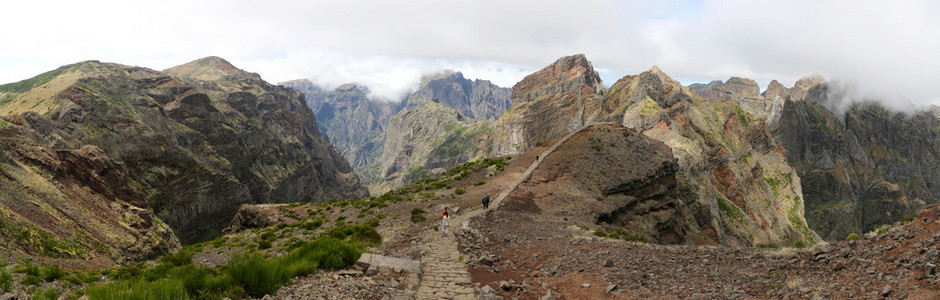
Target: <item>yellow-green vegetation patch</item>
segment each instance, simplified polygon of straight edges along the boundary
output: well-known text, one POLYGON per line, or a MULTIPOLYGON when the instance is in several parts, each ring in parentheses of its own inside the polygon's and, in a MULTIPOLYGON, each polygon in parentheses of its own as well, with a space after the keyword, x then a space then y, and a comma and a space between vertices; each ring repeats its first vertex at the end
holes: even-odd
POLYGON ((745 220, 745 216, 743 211, 735 205, 723 197, 719 195, 715 197, 720 210, 723 215, 729 218, 740 222, 745 220))
POLYGON ((86 249, 74 242, 62 239, 50 232, 44 229, 34 225, 10 219, 5 216, 7 212, 0 210, 0 236, 4 236, 21 247, 37 253, 52 257, 68 258, 77 257, 85 257, 87 253, 86 249))
MULTIPOLYGON (((812 236, 812 234, 803 219, 799 214, 799 210, 802 206, 802 202, 800 196, 796 196, 792 198, 793 204, 787 214, 787 219, 796 230, 806 239, 812 236)), ((788 201, 792 197, 787 196, 788 201)))
POLYGON ((663 109, 654 101, 654 100, 647 96, 643 101, 640 108, 640 114, 648 116, 653 115, 657 113, 663 109))

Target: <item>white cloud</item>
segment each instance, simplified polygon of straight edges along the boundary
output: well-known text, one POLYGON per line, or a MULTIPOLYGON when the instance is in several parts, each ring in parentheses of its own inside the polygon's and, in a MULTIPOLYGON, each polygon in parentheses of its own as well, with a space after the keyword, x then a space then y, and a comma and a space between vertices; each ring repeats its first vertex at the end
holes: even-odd
POLYGON ((125 1, 67 1, 55 2, 17 1, 2 4, 4 36, 0 40, 0 82, 14 82, 74 61, 96 59, 161 69, 209 55, 218 55, 273 82, 308 77, 326 85, 335 85, 353 81, 368 85, 378 97, 392 98, 413 88, 422 74, 448 69, 462 71, 468 78, 484 78, 506 87, 564 55, 583 53, 610 78, 642 72, 655 64, 674 77, 727 79, 732 76, 750 77, 764 84, 775 78, 788 86, 804 75, 818 73, 853 84, 866 95, 924 103, 931 99, 940 105, 940 86, 931 81, 940 77, 940 22, 940 3, 928 1, 881 2, 877 1, 669 1, 648 3, 644 1, 430 1, 193 1, 171 0, 142 4, 125 1))

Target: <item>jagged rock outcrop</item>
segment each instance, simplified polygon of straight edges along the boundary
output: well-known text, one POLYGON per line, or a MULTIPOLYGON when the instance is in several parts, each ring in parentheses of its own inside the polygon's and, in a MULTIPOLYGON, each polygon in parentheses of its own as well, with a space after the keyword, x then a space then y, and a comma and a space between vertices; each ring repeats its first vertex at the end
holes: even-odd
POLYGON ((126 166, 129 185, 140 191, 146 208, 152 209, 157 217, 170 225, 184 242, 193 242, 226 226, 241 204, 252 203, 314 201, 368 196, 367 192, 346 162, 320 134, 316 127, 316 119, 299 92, 265 83, 257 74, 240 70, 221 58, 208 57, 161 72, 144 68, 91 61, 63 67, 50 76, 43 75, 26 81, 31 87, 3 94, 15 100, 0 106, 0 112, 17 115, 25 120, 24 125, 46 137, 40 144, 53 149, 77 149, 92 144, 110 157, 126 166), (28 109, 39 113, 23 113, 28 109))
POLYGON ((800 79, 795 82, 794 87, 790 91, 790 101, 802 101, 807 91, 814 86, 820 84, 825 83, 825 78, 817 74, 807 76, 800 79))
POLYGON ((605 105, 605 116, 622 116, 622 124, 668 145, 678 161, 678 181, 690 191, 677 205, 677 211, 696 220, 689 223, 689 230, 701 235, 707 240, 728 245, 754 245, 759 244, 790 245, 795 243, 814 244, 819 238, 805 225, 799 176, 787 165, 783 152, 768 130, 764 122, 742 110, 736 100, 705 100, 690 89, 679 84, 655 67, 650 71, 637 75, 625 77, 612 86, 605 105), (637 82, 658 83, 636 88, 637 82))
POLYGON ((427 102, 437 102, 457 110, 463 116, 479 120, 486 120, 495 119, 504 113, 510 106, 511 89, 499 87, 487 80, 471 80, 464 78, 461 72, 447 71, 443 73, 425 76, 422 80, 421 84, 417 90, 404 99, 405 108, 417 106, 427 102))
POLYGON ((768 85, 767 89, 765 91, 762 95, 765 99, 774 100, 778 98, 782 100, 786 100, 790 93, 789 89, 784 86, 776 80, 772 80, 768 85))
POLYGON ((541 70, 527 76, 512 88, 512 108, 499 118, 497 126, 497 141, 493 152, 497 155, 503 155, 517 153, 534 147, 537 142, 561 137, 587 123, 595 121, 601 116, 604 95, 607 91, 596 71, 583 54, 580 54, 561 58, 541 70))
POLYGON ((380 176, 385 180, 373 186, 376 191, 385 191, 444 171, 461 163, 485 156, 491 144, 493 121, 479 121, 465 117, 454 109, 435 102, 429 102, 404 110, 392 117, 388 124, 384 150, 377 164, 380 176))
POLYGON ((763 98, 760 93, 760 87, 755 80, 738 77, 731 77, 729 80, 718 86, 716 88, 727 92, 737 97, 744 98, 763 98))
MULTIPOLYGON (((926 203, 938 203, 940 196, 940 122, 937 117, 925 112, 910 114, 893 112, 874 103, 854 103, 845 108, 839 107, 830 98, 843 98, 837 88, 827 83, 810 86, 801 101, 789 102, 784 108, 780 123, 772 130, 786 150, 788 162, 803 179, 807 221, 811 227, 827 240, 842 240, 850 233, 862 233, 874 230, 877 226, 894 222, 912 214, 926 203), (844 111, 843 115, 836 115, 835 111, 844 111)), ((796 85, 805 86, 807 81, 796 85)))

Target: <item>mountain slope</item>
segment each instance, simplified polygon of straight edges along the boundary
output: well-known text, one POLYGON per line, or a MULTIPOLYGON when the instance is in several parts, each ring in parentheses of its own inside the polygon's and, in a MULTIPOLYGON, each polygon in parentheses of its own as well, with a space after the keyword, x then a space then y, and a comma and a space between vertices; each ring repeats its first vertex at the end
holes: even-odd
POLYGON ((346 162, 318 132, 314 116, 298 92, 266 83, 256 74, 246 72, 217 57, 208 57, 161 72, 143 68, 91 61, 63 67, 49 80, 29 79, 37 83, 29 89, 12 90, 3 86, 0 90, 9 91, 0 97, 11 99, 0 106, 0 113, 30 116, 22 125, 38 132, 46 139, 35 143, 54 149, 78 149, 91 144, 127 168, 128 183, 142 193, 142 206, 153 210, 154 214, 171 226, 185 243, 225 227, 240 205, 245 203, 319 201, 335 198, 360 197, 368 195, 346 162), (35 110, 39 114, 23 114, 24 108, 35 110))

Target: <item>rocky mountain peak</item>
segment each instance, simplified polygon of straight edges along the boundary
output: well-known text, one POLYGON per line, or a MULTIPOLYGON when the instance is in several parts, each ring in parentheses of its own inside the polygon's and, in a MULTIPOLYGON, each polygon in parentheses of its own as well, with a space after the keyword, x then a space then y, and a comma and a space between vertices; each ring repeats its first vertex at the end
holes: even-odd
POLYGON ((248 78, 261 81, 261 78, 259 74, 245 71, 236 67, 226 60, 216 56, 211 56, 199 59, 191 62, 164 70, 164 72, 173 76, 196 79, 204 81, 215 81, 227 78, 248 78))
POLYGON ((756 81, 750 79, 738 77, 731 77, 728 81, 718 87, 720 89, 731 93, 736 96, 743 98, 760 98, 760 88, 756 81))
POLYGON ((799 101, 803 99, 807 91, 812 87, 819 84, 826 82, 825 78, 818 74, 814 74, 802 78, 796 81, 796 82, 791 90, 791 100, 795 101, 799 101))
POLYGON ((525 102, 533 100, 542 95, 552 93, 576 89, 583 85, 584 86, 593 88, 595 93, 604 94, 606 90, 601 79, 586 56, 582 54, 575 54, 577 55, 566 56, 560 58, 553 63, 534 73, 527 76, 519 82, 512 88, 513 94, 513 102, 525 102))
POLYGON ((768 85, 767 89, 763 94, 764 98, 769 100, 773 100, 778 97, 782 100, 785 100, 789 94, 789 89, 788 89, 776 80, 772 80, 768 85))
POLYGON ((346 83, 339 86, 334 91, 340 93, 358 91, 367 94, 370 92, 370 89, 366 86, 358 84, 359 83, 346 83))

